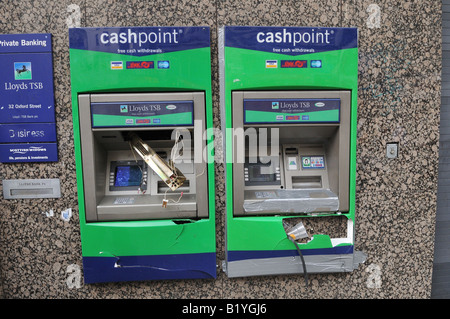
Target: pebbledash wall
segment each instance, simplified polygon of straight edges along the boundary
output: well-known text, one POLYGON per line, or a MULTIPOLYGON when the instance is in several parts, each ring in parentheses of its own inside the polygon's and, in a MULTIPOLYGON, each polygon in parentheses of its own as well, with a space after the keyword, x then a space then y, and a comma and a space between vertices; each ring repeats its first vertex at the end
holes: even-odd
POLYGON ((0 2, 0 33, 52 33, 56 116, 59 161, 54 163, 0 164, 0 179, 60 178, 62 195, 60 199, 5 200, 1 195, 0 222, 0 297, 5 298, 427 298, 431 296, 437 190, 441 77, 441 1, 359 0, 214 0, 147 1, 141 0, 116 1, 108 0, 85 1, 65 0, 57 1, 28 0, 0 2), (224 258, 225 194, 223 164, 216 163, 216 228, 218 277, 214 280, 182 280, 99 284, 87 285, 83 284, 70 91, 68 27, 155 26, 211 26, 214 123, 220 129, 217 30, 224 25, 357 27, 359 31, 359 78, 355 249, 367 255, 365 262, 351 273, 309 274, 310 286, 307 290, 302 275, 288 275, 236 278, 228 278, 222 270, 221 262, 224 258), (386 157, 386 143, 398 142, 399 156, 393 159, 386 157), (67 222, 61 218, 61 212, 71 208, 73 215, 67 222))

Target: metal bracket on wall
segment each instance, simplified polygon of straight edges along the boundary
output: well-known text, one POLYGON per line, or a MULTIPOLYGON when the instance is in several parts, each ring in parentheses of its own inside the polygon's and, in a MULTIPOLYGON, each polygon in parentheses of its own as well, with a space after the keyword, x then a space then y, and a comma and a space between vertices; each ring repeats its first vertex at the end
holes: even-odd
POLYGON ((387 158, 397 158, 398 156, 398 143, 388 143, 386 147, 386 154, 387 158))

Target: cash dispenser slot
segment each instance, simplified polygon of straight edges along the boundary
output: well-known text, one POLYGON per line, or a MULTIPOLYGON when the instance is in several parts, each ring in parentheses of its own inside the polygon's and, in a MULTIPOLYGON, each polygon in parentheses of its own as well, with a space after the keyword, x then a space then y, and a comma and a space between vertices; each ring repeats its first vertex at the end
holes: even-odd
MULTIPOLYGON (((190 189, 189 184, 190 183, 189 180, 187 180, 183 183, 184 184, 176 189, 177 190, 172 191, 172 193, 182 193, 183 191, 183 194, 188 193, 189 193, 190 189)), ((164 194, 168 192, 170 190, 166 183, 165 183, 162 181, 158 181, 157 184, 157 193, 160 194, 164 194)))
MULTIPOLYGON (((257 142, 253 141, 245 144, 245 153, 252 155, 253 163, 249 163, 247 158, 244 164, 235 162, 233 166, 233 187, 234 205, 234 216, 259 215, 298 214, 322 213, 327 214, 348 211, 349 195, 349 134, 350 112, 350 94, 346 91, 242 91, 233 93, 233 128, 253 131, 257 136, 257 142), (261 163, 255 145, 262 145, 267 144, 269 162, 261 163), (275 134, 279 140, 267 138, 275 134), (289 110, 283 110, 283 106, 289 106, 289 110), (302 109, 292 110, 295 105, 302 109), (312 117, 316 121, 309 121, 312 117)), ((233 143, 234 153, 239 154, 243 143, 233 143)))
POLYGON ((102 221, 189 218, 208 218, 207 183, 206 163, 201 155, 201 162, 194 162, 195 151, 203 150, 205 141, 199 141, 201 145, 194 145, 195 129, 204 130, 204 97, 202 92, 182 93, 96 94, 79 94, 80 127, 83 156, 83 173, 86 216, 87 222, 102 221), (98 114, 113 115, 110 121, 100 121, 98 114), (130 110, 149 110, 156 109, 143 115, 130 110), (194 120, 199 120, 200 125, 194 127, 194 120), (180 112, 171 112, 179 107, 180 112), (132 125, 143 122, 143 125, 132 125), (165 117, 167 124, 162 122, 165 117))
POLYGON ((322 188, 322 184, 321 177, 319 176, 292 176, 292 188, 295 189, 301 189, 318 188, 322 188))

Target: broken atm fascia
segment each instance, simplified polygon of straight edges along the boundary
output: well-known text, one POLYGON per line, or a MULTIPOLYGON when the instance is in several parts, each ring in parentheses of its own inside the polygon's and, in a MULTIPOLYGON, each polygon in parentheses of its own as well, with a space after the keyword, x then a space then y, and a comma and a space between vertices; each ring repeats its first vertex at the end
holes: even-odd
POLYGON ((70 28, 70 59, 75 152, 84 281, 88 283, 148 280, 216 278, 214 186, 213 152, 212 143, 203 134, 208 127, 212 127, 210 27, 123 27, 119 28, 70 28), (130 146, 126 134, 135 133, 167 162, 176 138, 175 129, 186 129, 195 145, 190 147, 192 152, 203 151, 200 162, 174 164, 188 180, 175 191, 167 190, 167 186, 130 146), (123 171, 140 171, 141 186, 116 187, 114 173, 119 168, 123 171), (133 106, 134 110, 144 110, 145 114, 127 112, 126 108, 119 110, 123 105, 133 106), (157 113, 145 113, 157 104, 157 113))
MULTIPOLYGON (((222 126, 226 131, 224 149, 226 181, 226 258, 222 264, 228 277, 234 277, 302 273, 348 272, 353 270, 361 260, 354 249, 356 151, 357 83, 358 63, 357 28, 264 27, 225 26, 219 29, 219 73, 220 77, 222 126), (252 184, 249 144, 256 145, 259 141, 252 141, 250 136, 245 142, 245 163, 239 162, 238 153, 244 152, 235 135, 239 130, 256 129, 259 135, 259 128, 265 128, 267 133, 272 128, 278 128, 279 154, 279 164, 272 168, 272 175, 263 175, 252 184), (310 238, 297 244, 307 267, 302 267, 300 255, 293 242, 287 236, 286 221, 302 221, 308 218, 322 219, 345 218, 347 230, 343 236, 335 238, 325 232, 309 234, 310 238), (287 104, 307 102, 310 108, 294 111, 270 110, 271 102, 287 104), (301 159, 312 155, 320 155, 321 169, 307 170, 301 167, 301 159), (282 154, 288 150, 297 150, 297 168, 295 172, 288 170, 282 154), (327 112, 310 112, 317 102, 320 107, 326 106, 327 112), (303 175, 299 182, 299 189, 294 188, 294 174, 303 175), (319 198, 326 197, 327 202, 319 198)), ((271 154, 269 145, 265 154, 271 154)))

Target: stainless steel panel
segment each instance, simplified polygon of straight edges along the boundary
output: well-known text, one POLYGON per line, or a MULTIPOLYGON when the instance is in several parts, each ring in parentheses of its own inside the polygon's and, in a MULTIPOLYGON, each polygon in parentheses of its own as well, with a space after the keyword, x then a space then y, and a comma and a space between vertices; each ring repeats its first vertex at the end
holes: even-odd
MULTIPOLYGON (((309 172, 305 170, 300 174, 304 176, 315 176, 320 179, 323 188, 329 189, 339 197, 339 211, 346 212, 349 208, 349 186, 350 158, 351 93, 347 91, 236 91, 232 93, 232 126, 235 131, 244 130, 248 128, 278 128, 280 139, 280 157, 281 171, 284 175, 282 185, 277 188, 293 189, 292 180, 294 176, 301 175, 288 170, 283 160, 283 153, 282 144, 295 144, 304 144, 298 155, 299 162, 302 155, 325 155, 326 167, 323 171, 317 170, 309 172), (327 123, 261 124, 243 125, 243 99, 272 99, 274 98, 296 98, 300 99, 331 98, 337 98, 341 99, 340 114, 340 123, 327 123), (312 154, 317 151, 321 154, 312 154)), ((244 147, 234 138, 233 143, 233 207, 234 215, 243 215, 248 214, 243 210, 245 189, 252 189, 244 184, 244 165, 240 159, 244 147)))
MULTIPOLYGON (((206 146, 206 141, 202 138, 206 127, 205 118, 205 107, 204 92, 169 92, 165 93, 143 93, 83 94, 79 95, 80 133, 81 141, 86 221, 125 220, 183 218, 209 217, 207 166, 202 153, 206 146), (177 203, 170 201, 166 208, 161 205, 164 198, 178 200, 180 192, 173 193, 170 191, 165 194, 158 194, 158 186, 156 178, 152 171, 148 171, 149 187, 147 194, 139 194, 135 191, 109 192, 109 162, 118 156, 128 160, 134 158, 129 146, 122 136, 122 132, 131 131, 144 131, 173 130, 177 127, 171 127, 101 128, 92 128, 90 102, 127 102, 150 101, 181 101, 190 100, 194 101, 194 126, 188 127, 193 133, 191 137, 194 144, 194 150, 195 160, 200 161, 191 164, 183 163, 176 167, 186 169, 186 176, 189 180, 189 191, 183 194, 181 200, 177 203), (120 198, 124 198, 124 202, 115 201, 120 198), (134 200, 126 200, 127 196, 134 200)), ((173 147, 173 141, 148 141, 152 147, 160 147, 167 149, 173 147)))
POLYGON ((60 184, 60 179, 15 179, 13 180, 3 180, 3 195, 5 199, 16 199, 39 198, 57 198, 61 197, 60 184))

